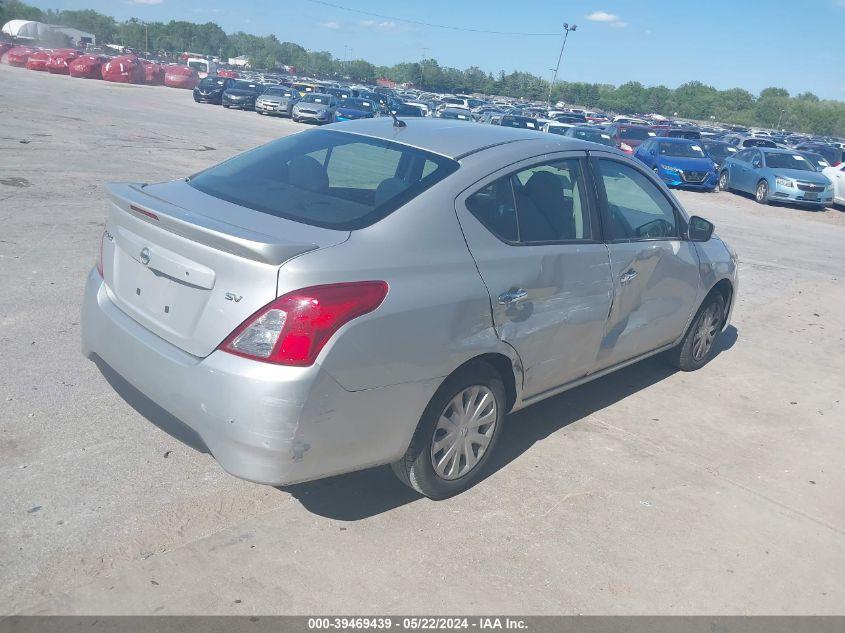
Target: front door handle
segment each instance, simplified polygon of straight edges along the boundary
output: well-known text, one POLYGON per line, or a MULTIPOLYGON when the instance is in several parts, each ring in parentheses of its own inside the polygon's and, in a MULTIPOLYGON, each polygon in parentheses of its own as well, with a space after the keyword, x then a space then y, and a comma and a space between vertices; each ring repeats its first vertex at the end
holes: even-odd
POLYGON ((626 284, 630 282, 639 274, 635 269, 630 269, 624 273, 620 277, 620 284, 626 284))
POLYGON ((509 305, 520 301, 527 297, 527 291, 521 288, 517 288, 505 292, 499 295, 498 300, 499 304, 504 305, 509 305))

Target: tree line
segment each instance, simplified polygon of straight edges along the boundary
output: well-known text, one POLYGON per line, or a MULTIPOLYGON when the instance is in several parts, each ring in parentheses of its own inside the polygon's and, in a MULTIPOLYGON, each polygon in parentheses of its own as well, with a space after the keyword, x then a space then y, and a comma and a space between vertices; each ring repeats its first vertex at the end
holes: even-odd
MULTIPOLYGON (((74 27, 94 34, 99 43, 113 43, 139 50, 178 52, 189 51, 224 58, 247 55, 253 67, 271 69, 286 65, 294 66, 301 73, 327 78, 344 78, 358 82, 371 82, 380 77, 432 91, 478 93, 544 101, 548 96, 549 82, 539 76, 519 71, 494 75, 475 66, 463 70, 442 66, 434 59, 398 63, 392 66, 377 66, 365 60, 340 60, 327 51, 311 51, 293 42, 281 41, 273 35, 257 36, 242 32, 227 34, 214 22, 199 24, 185 21, 155 22, 145 23, 137 19, 119 21, 93 10, 42 10, 17 0, 0 0, 0 25, 12 19, 26 19, 74 27)), ((646 87, 634 81, 619 85, 564 81, 554 84, 551 100, 619 113, 657 113, 667 116, 771 128, 781 128, 799 132, 839 136, 845 136, 845 102, 821 99, 809 92, 792 96, 782 88, 767 88, 757 95, 741 88, 720 90, 697 81, 690 81, 674 89, 663 86, 646 87)))

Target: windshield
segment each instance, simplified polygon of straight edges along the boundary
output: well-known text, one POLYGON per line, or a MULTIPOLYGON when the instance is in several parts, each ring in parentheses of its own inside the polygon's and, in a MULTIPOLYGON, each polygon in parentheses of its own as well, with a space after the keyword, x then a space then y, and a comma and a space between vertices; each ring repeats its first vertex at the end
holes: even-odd
POLYGON ((192 61, 187 63, 188 67, 198 70, 203 70, 203 71, 207 69, 207 62, 199 61, 192 61))
POLYGON ((222 86, 226 83, 226 79, 217 77, 208 77, 201 80, 199 84, 199 88, 210 88, 222 86))
POLYGON ((237 90, 241 90, 257 92, 261 90, 257 84, 246 81, 236 81, 231 88, 237 90))
POLYGON ((343 100, 340 105, 341 107, 345 108, 369 111, 372 111, 375 107, 374 103, 369 100, 358 98, 349 98, 343 100))
POLYGON ((765 162, 767 167, 772 168, 791 169, 803 171, 816 171, 815 167, 803 156, 798 154, 776 153, 765 153, 765 162))
POLYGON ((539 129, 536 121, 532 119, 511 117, 502 117, 501 126, 529 129, 539 129))
POLYGON ((312 103, 319 104, 328 105, 332 97, 329 95, 317 93, 310 93, 301 100, 302 103, 312 103))
POLYGON ((240 155, 198 174, 188 181, 191 186, 209 195, 264 213, 312 225, 341 230, 352 230, 369 226, 412 199, 457 169, 459 164, 450 159, 395 142, 330 130, 314 130, 287 136, 240 155))
POLYGON ((664 156, 674 157, 697 158, 704 158, 705 155, 702 149, 699 145, 682 143, 659 143, 659 153, 664 156))
POLYGON ((644 128, 621 127, 619 130, 619 135, 621 139, 638 140, 644 140, 656 135, 655 133, 644 128))

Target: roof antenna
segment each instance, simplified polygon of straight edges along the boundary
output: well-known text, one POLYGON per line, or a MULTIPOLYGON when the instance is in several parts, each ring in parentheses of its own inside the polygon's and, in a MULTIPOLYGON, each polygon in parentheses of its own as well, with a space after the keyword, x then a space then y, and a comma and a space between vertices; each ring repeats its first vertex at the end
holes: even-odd
POLYGON ((393 127, 400 128, 406 127, 406 123, 403 121, 397 118, 395 111, 388 107, 388 110, 391 115, 393 119, 393 127))

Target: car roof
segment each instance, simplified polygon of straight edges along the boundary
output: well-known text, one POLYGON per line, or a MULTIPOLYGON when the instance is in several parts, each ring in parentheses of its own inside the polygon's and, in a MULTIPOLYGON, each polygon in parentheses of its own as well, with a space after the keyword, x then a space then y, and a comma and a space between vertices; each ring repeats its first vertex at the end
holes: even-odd
POLYGON ((763 151, 765 153, 769 153, 794 154, 799 150, 782 148, 762 147, 750 147, 746 149, 755 149, 763 151))
MULTIPOLYGON (((596 149, 596 144, 575 138, 546 134, 538 134, 536 130, 461 122, 449 120, 421 118, 407 121, 405 127, 394 127, 392 119, 387 116, 333 124, 327 127, 336 131, 354 133, 408 145, 457 160, 491 147, 516 142, 548 143, 552 139, 556 146, 555 151, 581 150, 596 149)), ((609 148, 602 146, 603 151, 609 148)))

